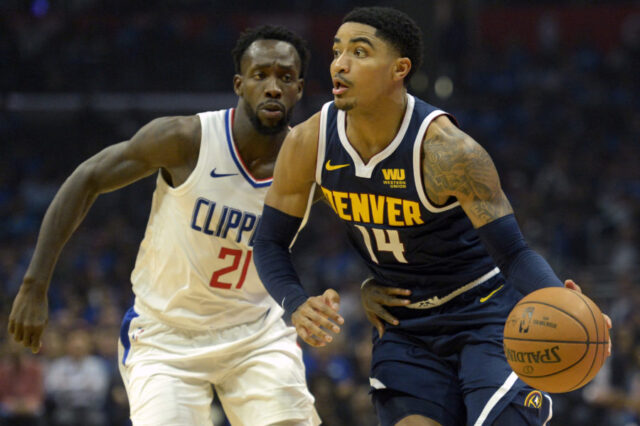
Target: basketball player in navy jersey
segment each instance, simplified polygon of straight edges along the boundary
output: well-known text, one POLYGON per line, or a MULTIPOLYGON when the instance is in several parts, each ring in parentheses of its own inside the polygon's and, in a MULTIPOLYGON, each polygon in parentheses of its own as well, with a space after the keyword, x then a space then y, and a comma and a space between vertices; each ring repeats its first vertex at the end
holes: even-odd
POLYGON ((502 331, 508 312, 523 295, 544 286, 563 286, 546 262, 525 244, 488 152, 458 127, 453 116, 408 94, 405 86, 420 64, 422 47, 420 29, 407 15, 391 8, 357 8, 345 17, 334 38, 332 71, 334 101, 289 133, 277 160, 274 182, 267 195, 255 248, 255 260, 260 276, 271 295, 289 312, 299 335, 311 346, 325 346, 340 329, 339 297, 333 289, 320 296, 308 297, 292 267, 287 248, 299 227, 312 185, 317 184, 334 211, 347 225, 349 238, 372 272, 374 278, 364 283, 363 300, 369 318, 376 323, 370 380, 374 405, 382 425, 545 425, 552 413, 549 396, 524 384, 510 369, 502 351, 502 331), (385 319, 384 305, 388 305, 389 323, 385 332, 378 317, 385 319))
POLYGON ((319 424, 313 398, 307 389, 301 351, 294 328, 286 326, 281 317, 283 312, 263 288, 252 261, 253 238, 271 179, 277 153, 288 131, 292 109, 302 96, 303 78, 310 57, 304 41, 286 28, 266 26, 244 32, 232 52, 237 73, 232 81, 239 101, 236 108, 202 113, 192 116, 159 118, 144 126, 128 141, 112 145, 81 164, 64 183, 46 212, 32 259, 11 310, 8 329, 14 338, 37 353, 48 315, 47 291, 59 253, 98 195, 118 189, 153 174, 158 175, 148 224, 131 277, 135 296, 134 306, 125 315, 119 342, 119 366, 128 395, 133 425, 211 425, 212 384, 228 417, 233 425, 257 425, 306 426, 319 424))

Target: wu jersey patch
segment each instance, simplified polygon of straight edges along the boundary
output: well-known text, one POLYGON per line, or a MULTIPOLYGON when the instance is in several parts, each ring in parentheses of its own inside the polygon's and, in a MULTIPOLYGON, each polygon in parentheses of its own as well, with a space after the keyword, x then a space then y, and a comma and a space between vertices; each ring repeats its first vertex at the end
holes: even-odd
POLYGON ((406 188, 405 169, 399 168, 390 168, 388 169, 382 169, 383 179, 383 184, 388 186, 391 188, 406 188))

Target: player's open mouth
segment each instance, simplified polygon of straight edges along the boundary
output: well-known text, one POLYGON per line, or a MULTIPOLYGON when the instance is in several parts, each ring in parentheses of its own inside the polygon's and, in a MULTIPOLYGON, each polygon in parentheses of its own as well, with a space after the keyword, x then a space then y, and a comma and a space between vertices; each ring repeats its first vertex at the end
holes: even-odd
POLYGON ((340 81, 335 79, 333 81, 334 88, 333 86, 332 93, 335 95, 340 95, 346 92, 349 88, 349 87, 340 81))

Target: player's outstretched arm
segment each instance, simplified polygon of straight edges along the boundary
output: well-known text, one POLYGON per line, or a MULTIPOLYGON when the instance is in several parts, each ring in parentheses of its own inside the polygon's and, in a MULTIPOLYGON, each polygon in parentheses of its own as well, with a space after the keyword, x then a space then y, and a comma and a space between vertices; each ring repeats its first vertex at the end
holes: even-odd
POLYGON ((139 130, 131 140, 112 145, 80 164, 62 185, 48 208, 41 225, 34 253, 11 310, 7 329, 15 340, 37 352, 40 347, 40 339, 48 318, 47 293, 52 274, 63 246, 81 222, 98 195, 115 190, 145 177, 162 168, 172 177, 184 172, 196 162, 200 136, 200 120, 195 117, 171 117, 156 119, 139 130))
POLYGON ((343 323, 342 317, 338 314, 339 304, 339 296, 334 290, 330 289, 320 296, 308 297, 303 288, 291 260, 289 248, 299 228, 309 200, 315 179, 319 113, 305 122, 295 127, 286 138, 278 156, 274 173, 274 180, 265 199, 265 206, 254 244, 254 261, 261 279, 269 293, 289 314, 298 334, 304 341, 313 346, 323 346, 333 338, 328 332, 340 333, 339 324, 343 323))

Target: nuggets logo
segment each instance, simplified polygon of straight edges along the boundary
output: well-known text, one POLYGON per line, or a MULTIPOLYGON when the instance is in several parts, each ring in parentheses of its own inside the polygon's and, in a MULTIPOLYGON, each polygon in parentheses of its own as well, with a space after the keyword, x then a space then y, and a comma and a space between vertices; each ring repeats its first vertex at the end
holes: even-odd
POLYGON ((382 184, 387 185, 391 188, 406 188, 405 173, 405 169, 392 168, 394 169, 382 169, 383 177, 384 179, 382 184))
POLYGON ((543 397, 540 391, 537 390, 533 390, 526 396, 524 402, 524 406, 527 407, 539 409, 541 407, 542 403, 543 397))
POLYGON ((522 333, 527 333, 529 329, 532 318, 534 307, 527 307, 523 313, 520 323, 519 328, 519 332, 522 333))

